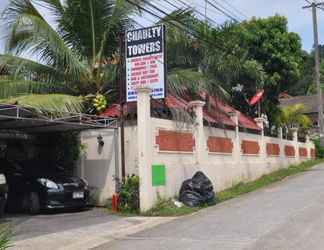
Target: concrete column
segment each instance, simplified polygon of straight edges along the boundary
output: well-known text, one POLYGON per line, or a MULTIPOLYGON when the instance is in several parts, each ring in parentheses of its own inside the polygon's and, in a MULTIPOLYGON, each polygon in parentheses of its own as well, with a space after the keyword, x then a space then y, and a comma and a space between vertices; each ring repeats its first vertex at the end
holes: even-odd
POLYGON ((254 119, 257 124, 261 129, 261 136, 264 136, 264 125, 265 119, 263 117, 259 117, 254 119))
POLYGON ((280 153, 279 153, 281 160, 282 162, 285 156, 284 155, 283 135, 283 129, 284 128, 280 127, 278 129, 278 139, 280 140, 279 143, 280 153))
POLYGON ((202 101, 197 100, 199 101, 194 101, 190 102, 190 106, 192 107, 195 114, 195 138, 196 158, 196 164, 199 165, 203 164, 203 162, 207 160, 207 153, 206 146, 207 144, 204 132, 203 119, 203 107, 206 103, 202 101))
POLYGON ((292 131, 293 139, 294 142, 298 142, 298 129, 296 128, 292 128, 291 131, 292 131))
POLYGON ((278 138, 281 140, 283 140, 283 131, 282 127, 279 127, 278 130, 278 138))
POLYGON ((281 141, 279 142, 280 154, 281 162, 284 162, 285 160, 285 150, 284 152, 285 148, 283 134, 283 129, 284 128, 280 127, 278 129, 278 139, 281 141))
POLYGON ((266 158, 267 157, 266 152, 266 145, 264 139, 264 128, 265 118, 262 117, 258 117, 254 119, 257 124, 261 129, 261 138, 259 142, 260 146, 260 154, 262 158, 266 158))
POLYGON ((310 137, 307 133, 306 137, 306 141, 305 142, 307 150, 307 158, 311 158, 311 152, 312 142, 310 141, 310 137))
POLYGON ((136 89, 137 93, 137 127, 138 149, 138 164, 140 183, 140 208, 141 212, 149 210, 153 205, 153 189, 151 183, 152 183, 151 168, 152 159, 151 158, 153 145, 152 138, 152 128, 150 110, 150 97, 151 89, 146 87, 141 87, 136 89))
POLYGON ((229 113, 231 120, 234 122, 235 126, 235 137, 233 141, 233 157, 237 163, 238 161, 239 163, 241 156, 241 149, 239 133, 239 113, 236 111, 229 113))
POLYGON ((300 156, 299 155, 299 150, 298 135, 298 128, 293 128, 291 129, 293 137, 293 141, 295 149, 296 160, 299 161, 300 156))

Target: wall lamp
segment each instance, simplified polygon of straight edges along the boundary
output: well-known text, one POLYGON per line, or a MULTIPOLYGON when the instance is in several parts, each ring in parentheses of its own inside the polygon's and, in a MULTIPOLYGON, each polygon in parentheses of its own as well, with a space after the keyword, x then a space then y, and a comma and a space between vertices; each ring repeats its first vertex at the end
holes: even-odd
POLYGON ((99 146, 102 147, 104 146, 104 141, 102 135, 101 134, 97 136, 97 141, 99 146))

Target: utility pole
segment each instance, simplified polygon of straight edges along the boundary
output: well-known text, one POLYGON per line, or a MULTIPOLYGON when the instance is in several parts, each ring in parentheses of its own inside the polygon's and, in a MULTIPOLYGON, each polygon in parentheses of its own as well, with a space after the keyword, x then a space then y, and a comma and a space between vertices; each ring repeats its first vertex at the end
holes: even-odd
POLYGON ((302 8, 305 9, 312 8, 313 23, 314 37, 315 57, 315 79, 317 88, 318 102, 318 116, 319 130, 320 140, 321 146, 324 146, 324 126, 323 113, 323 109, 322 92, 320 82, 320 63, 319 44, 318 37, 317 16, 317 7, 323 6, 324 5, 323 1, 322 3, 318 3, 314 1, 309 5, 302 8))
POLYGON ((120 33, 122 34, 119 34, 119 41, 120 55, 118 68, 117 85, 119 89, 119 93, 120 115, 120 143, 121 143, 120 147, 121 151, 121 163, 122 181, 124 181, 126 177, 125 148, 125 129, 124 131, 125 123, 124 108, 125 98, 124 94, 125 90, 125 77, 124 79, 125 71, 125 61, 124 63, 125 58, 124 53, 125 53, 124 34, 120 33))
POLYGON ((208 0, 205 0, 205 22, 207 25, 207 10, 208 4, 208 0))

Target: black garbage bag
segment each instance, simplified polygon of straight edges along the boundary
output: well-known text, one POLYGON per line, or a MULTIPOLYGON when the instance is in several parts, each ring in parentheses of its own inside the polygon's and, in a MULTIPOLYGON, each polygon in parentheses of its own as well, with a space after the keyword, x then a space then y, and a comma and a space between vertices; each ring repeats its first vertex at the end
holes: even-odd
POLYGON ((213 186, 211 182, 205 174, 200 171, 199 171, 190 179, 184 181, 181 187, 179 196, 179 200, 189 207, 196 207, 201 205, 210 203, 214 200, 215 196, 213 186))

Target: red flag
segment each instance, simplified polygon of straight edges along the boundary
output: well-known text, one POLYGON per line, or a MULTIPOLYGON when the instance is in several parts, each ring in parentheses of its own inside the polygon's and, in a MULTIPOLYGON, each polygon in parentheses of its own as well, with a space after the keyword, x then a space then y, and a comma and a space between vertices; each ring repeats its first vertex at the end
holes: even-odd
POLYGON ((264 90, 259 90, 256 94, 256 95, 251 98, 249 102, 249 105, 252 106, 259 102, 263 96, 264 92, 264 90))

